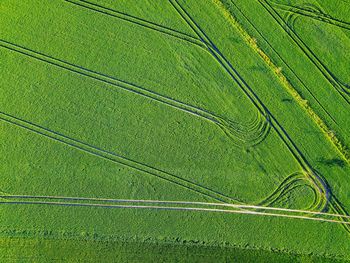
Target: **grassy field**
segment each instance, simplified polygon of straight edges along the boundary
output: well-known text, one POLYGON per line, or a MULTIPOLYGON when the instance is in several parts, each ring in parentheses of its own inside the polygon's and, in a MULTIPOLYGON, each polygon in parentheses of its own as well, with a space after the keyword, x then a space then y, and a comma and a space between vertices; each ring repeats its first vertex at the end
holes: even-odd
POLYGON ((193 0, 122 1, 102 0, 1 0, 0 5, 0 175, 0 240, 1 260, 46 262, 52 260, 81 261, 85 258, 95 261, 196 262, 238 261, 257 262, 321 262, 350 260, 350 197, 348 183, 350 171, 350 106, 349 77, 350 21, 347 1, 303 2, 260 0, 210 0, 199 3, 193 0))

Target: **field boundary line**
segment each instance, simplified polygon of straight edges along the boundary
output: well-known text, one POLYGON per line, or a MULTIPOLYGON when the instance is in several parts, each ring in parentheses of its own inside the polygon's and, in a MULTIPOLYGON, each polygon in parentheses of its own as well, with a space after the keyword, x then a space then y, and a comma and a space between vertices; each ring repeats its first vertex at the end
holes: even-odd
POLYGON ((246 210, 230 210, 226 209, 206 208, 191 207, 171 206, 144 205, 114 205, 81 203, 54 202, 36 201, 0 201, 0 205, 47 205, 51 206, 53 205, 58 206, 81 207, 94 207, 103 208, 126 209, 134 209, 167 210, 180 211, 203 212, 213 212, 226 213, 243 214, 247 214, 261 216, 279 217, 291 219, 299 219, 315 221, 334 223, 345 225, 349 225, 350 222, 332 219, 328 219, 317 217, 310 217, 302 215, 291 215, 279 213, 263 212, 254 211, 246 210))
MULTIPOLYGON (((306 90, 316 102, 316 103, 333 122, 337 125, 337 122, 331 114, 324 107, 318 99, 312 92, 310 89, 285 60, 278 52, 269 42, 266 38, 243 12, 237 5, 233 0, 229 0, 232 5, 252 27, 260 36, 264 41, 271 49, 277 56, 282 62, 284 66, 285 66, 289 69, 292 74, 296 79, 306 90)), ((253 45, 257 44, 254 38, 250 37, 252 38, 247 39, 247 40, 252 43, 249 43, 253 45)), ((233 16, 233 14, 228 10, 229 14, 229 15, 233 16)), ((266 56, 267 62, 270 59, 266 56)), ((238 22, 238 19, 237 19, 233 17, 237 22, 238 22)), ((221 1, 224 6, 225 9, 225 5, 225 4, 221 1)))
MULTIPOLYGON (((347 147, 328 126, 322 118, 316 113, 308 102, 308 101, 304 99, 293 85, 289 82, 287 78, 279 68, 274 63, 267 55, 258 45, 254 39, 254 38, 249 35, 239 23, 235 17, 225 8, 224 4, 221 5, 227 12, 230 19, 237 30, 241 33, 243 37, 253 50, 255 50, 268 66, 275 74, 288 92, 295 100, 298 104, 309 116, 313 121, 320 129, 326 138, 331 142, 334 147, 347 163, 350 164, 350 151, 347 147)), ((235 5, 232 0, 230 1, 235 5)))
POLYGON ((267 0, 257 0, 261 5, 270 15, 277 23, 288 35, 300 49, 309 59, 322 74, 324 77, 333 87, 344 100, 350 105, 350 100, 348 91, 347 91, 334 75, 324 64, 313 52, 304 42, 283 19, 276 11, 267 0))
POLYGON ((210 206, 214 206, 232 208, 253 209, 264 210, 281 211, 286 212, 307 214, 318 215, 322 215, 332 217, 340 217, 350 219, 349 215, 338 214, 325 212, 308 210, 300 209, 294 209, 278 207, 273 207, 256 205, 242 204, 221 203, 207 202, 190 201, 174 200, 165 200, 143 199, 113 199, 109 198, 89 197, 79 197, 57 196, 47 196, 25 195, 0 195, 0 199, 33 199, 54 200, 77 201, 96 201, 112 203, 135 203, 158 204, 168 204, 189 205, 210 206))

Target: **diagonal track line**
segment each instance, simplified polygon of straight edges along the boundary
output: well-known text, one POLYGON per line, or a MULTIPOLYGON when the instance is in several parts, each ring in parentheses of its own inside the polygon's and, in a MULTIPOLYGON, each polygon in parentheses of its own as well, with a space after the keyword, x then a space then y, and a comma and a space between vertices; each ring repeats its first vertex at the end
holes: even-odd
POLYGON ((4 48, 57 67, 95 80, 103 83, 108 84, 108 88, 117 88, 150 99, 167 106, 205 120, 217 126, 225 135, 229 137, 234 144, 239 147, 247 145, 255 145, 261 142, 267 135, 269 131, 269 126, 266 121, 259 119, 258 115, 256 119, 251 120, 247 123, 240 123, 222 117, 207 110, 196 107, 180 101, 144 88, 140 86, 88 69, 78 65, 55 58, 16 44, 0 39, 0 47, 4 48))
POLYGON ((308 161, 284 128, 277 120, 267 107, 261 100, 251 87, 250 87, 229 61, 216 46, 201 28, 193 19, 190 15, 180 4, 177 0, 169 0, 170 3, 189 26, 198 36, 201 39, 208 45, 208 49, 210 50, 213 57, 223 68, 239 86, 256 107, 260 111, 262 115, 266 117, 270 123, 272 128, 276 131, 279 137, 283 142, 302 168, 308 174, 307 178, 316 188, 320 195, 320 199, 322 208, 325 208, 329 200, 331 192, 328 186, 321 176, 315 173, 308 161))
POLYGON ((123 165, 143 173, 155 176, 172 183, 203 195, 217 200, 223 202, 231 203, 236 201, 231 198, 213 190, 195 183, 191 181, 178 176, 137 161, 132 160, 121 155, 106 150, 70 137, 66 135, 59 133, 11 115, 0 111, 0 120, 4 121, 11 124, 37 134, 64 144, 79 150, 109 161, 123 165))
POLYGON ((123 20, 143 27, 152 30, 178 39, 198 46, 198 47, 205 48, 205 45, 197 38, 190 35, 168 27, 133 16, 110 8, 105 7, 101 5, 84 0, 62 0, 67 2, 86 9, 105 15, 123 20))

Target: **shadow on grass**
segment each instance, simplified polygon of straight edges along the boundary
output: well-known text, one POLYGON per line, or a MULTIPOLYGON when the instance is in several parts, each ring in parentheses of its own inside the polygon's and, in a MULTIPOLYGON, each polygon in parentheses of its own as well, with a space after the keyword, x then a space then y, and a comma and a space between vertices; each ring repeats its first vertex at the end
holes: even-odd
POLYGON ((337 166, 343 168, 345 165, 346 164, 345 161, 338 158, 329 159, 323 158, 319 160, 319 162, 325 165, 330 166, 337 166))

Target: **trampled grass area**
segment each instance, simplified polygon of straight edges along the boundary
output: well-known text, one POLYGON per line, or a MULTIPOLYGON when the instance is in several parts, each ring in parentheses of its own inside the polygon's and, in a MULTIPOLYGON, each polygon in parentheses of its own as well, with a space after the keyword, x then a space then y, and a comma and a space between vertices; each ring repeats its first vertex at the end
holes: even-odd
MULTIPOLYGON (((277 3, 269 0, 231 1, 156 1, 38 0, 2 0, 0 4, 0 56, 1 60, 0 97, 1 214, 0 221, 2 239, 25 245, 26 257, 41 261, 57 259, 59 255, 48 252, 51 246, 43 240, 50 239, 58 251, 64 247, 73 252, 63 260, 81 257, 105 257, 103 261, 112 261, 115 254, 131 255, 118 260, 142 260, 132 252, 139 246, 146 261, 151 261, 157 253, 168 253, 169 257, 158 258, 163 261, 230 260, 310 260, 350 260, 349 217, 350 198, 347 183, 350 172, 348 151, 350 125, 348 95, 349 30, 342 4, 323 3, 319 12, 317 2, 291 7, 287 1, 277 3), (77 252, 71 240, 85 243, 81 246, 86 252, 77 252), (110 253, 102 253, 104 245, 93 247, 93 242, 106 242, 110 253), (39 242, 27 242, 32 239, 42 240, 43 255, 38 256, 39 242), (205 253, 214 247, 212 256, 205 253)), ((10 251, 4 244, 4 249, 11 258, 16 248, 10 251)))

